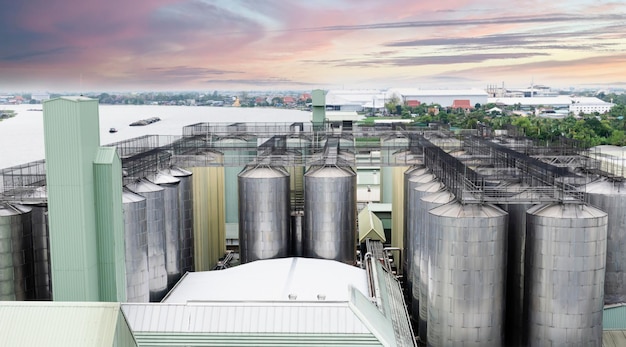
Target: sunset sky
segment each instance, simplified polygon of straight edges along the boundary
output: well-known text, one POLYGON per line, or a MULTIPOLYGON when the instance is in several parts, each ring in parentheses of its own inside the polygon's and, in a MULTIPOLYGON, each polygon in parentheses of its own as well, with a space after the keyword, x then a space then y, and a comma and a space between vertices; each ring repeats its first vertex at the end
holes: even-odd
POLYGON ((524 0, 512 1, 490 0, 383 1, 379 0, 225 0, 221 1, 185 0, 24 0, 4 3, 0 18, 0 91, 49 91, 232 90, 259 90, 331 88, 377 88, 402 87, 427 88, 484 88, 489 84, 524 87, 532 82, 557 87, 582 86, 605 86, 626 87, 626 2, 619 0, 524 0))

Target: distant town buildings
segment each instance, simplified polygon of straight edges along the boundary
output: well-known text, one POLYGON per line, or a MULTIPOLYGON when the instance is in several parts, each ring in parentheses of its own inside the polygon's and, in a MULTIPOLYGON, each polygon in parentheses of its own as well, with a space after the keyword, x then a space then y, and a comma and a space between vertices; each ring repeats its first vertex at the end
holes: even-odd
MULTIPOLYGON (((387 115, 393 106, 404 106, 412 108, 427 106, 430 113, 435 114, 440 110, 453 109, 471 112, 479 105, 494 104, 500 111, 495 113, 501 114, 505 108, 514 108, 516 114, 532 114, 545 117, 562 118, 569 115, 592 114, 605 114, 615 105, 592 95, 606 96, 606 91, 599 92, 581 91, 574 93, 567 91, 557 91, 543 85, 533 85, 527 88, 505 88, 504 86, 490 85, 483 89, 430 89, 408 88, 372 89, 332 89, 325 91, 325 107, 327 111, 343 112, 376 115, 387 115)), ((99 99, 100 104, 131 104, 227 107, 231 106, 252 107, 272 107, 309 109, 311 105, 311 93, 287 91, 277 92, 233 92, 222 94, 216 91, 212 93, 192 92, 171 93, 156 92, 111 94, 107 93, 85 93, 88 96, 99 99)), ((35 104, 62 95, 39 92, 30 94, 10 94, 0 95, 0 104, 19 104, 26 103, 35 104)), ((621 91, 610 91, 617 94, 621 91)))

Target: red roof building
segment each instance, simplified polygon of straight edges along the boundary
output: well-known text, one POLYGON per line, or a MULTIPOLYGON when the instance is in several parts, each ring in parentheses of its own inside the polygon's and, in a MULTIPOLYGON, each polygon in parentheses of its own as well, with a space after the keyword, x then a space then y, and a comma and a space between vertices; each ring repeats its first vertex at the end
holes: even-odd
POLYGON ((470 100, 454 100, 452 105, 451 108, 456 109, 463 109, 467 111, 473 109, 474 107, 470 104, 470 100))
POLYGON ((417 100, 407 100, 406 102, 406 106, 411 107, 416 107, 420 106, 421 102, 417 100))

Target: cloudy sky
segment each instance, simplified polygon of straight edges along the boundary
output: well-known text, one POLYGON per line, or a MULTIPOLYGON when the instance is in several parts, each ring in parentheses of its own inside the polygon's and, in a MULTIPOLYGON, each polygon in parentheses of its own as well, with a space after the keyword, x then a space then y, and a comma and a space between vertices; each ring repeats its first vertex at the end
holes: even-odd
POLYGON ((393 0, 213 0, 23 0, 4 3, 0 12, 0 91, 121 91, 146 90, 234 90, 409 87, 430 88, 485 87, 492 84, 522 87, 531 83, 562 87, 585 85, 626 86, 626 2, 619 0, 524 0, 512 1, 490 0, 393 0))

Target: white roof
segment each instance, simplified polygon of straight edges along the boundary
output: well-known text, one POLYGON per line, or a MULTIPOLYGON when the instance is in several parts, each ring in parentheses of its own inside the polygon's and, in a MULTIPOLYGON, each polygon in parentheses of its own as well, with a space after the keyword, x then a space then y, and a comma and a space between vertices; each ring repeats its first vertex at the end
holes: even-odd
POLYGON ((595 97, 581 97, 559 96, 553 97, 504 97, 488 98, 488 103, 501 103, 507 105, 513 105, 517 104, 526 105, 569 105, 573 104, 596 105, 611 105, 611 104, 595 97))
POLYGON ((517 104, 526 105, 547 105, 545 106, 554 105, 569 105, 573 102, 569 96, 558 96, 556 97, 506 97, 488 98, 488 103, 501 103, 507 105, 513 105, 517 104))
POLYGON ((14 301, 0 302, 0 335, 3 346, 117 346, 116 331, 121 332, 124 321, 120 319, 120 303, 92 302, 72 302, 28 301, 24 302, 14 301))
POLYGON ((335 333, 370 334, 369 330, 354 313, 347 302, 341 303, 314 303, 304 304, 295 302, 275 303, 250 303, 241 302, 185 304, 122 304, 122 310, 133 332, 207 333, 265 333, 284 334, 288 333, 307 334, 331 334, 335 333))
POLYGON ((374 102, 381 105, 381 108, 384 104, 385 94, 378 90, 331 90, 325 96, 326 105, 358 105, 362 106, 369 103, 370 106, 363 106, 366 107, 371 107, 371 104, 374 102))
POLYGON ((328 121, 342 121, 344 120, 359 121, 365 118, 364 116, 360 115, 355 111, 326 111, 325 116, 328 121))
POLYGON ((186 274, 181 280, 164 299, 164 303, 182 303, 198 301, 222 301, 273 302, 290 301, 289 296, 295 294, 295 301, 319 301, 318 295, 323 296, 325 301, 349 301, 349 286, 352 286, 368 297, 367 277, 365 270, 339 262, 331 260, 306 258, 281 258, 277 259, 260 260, 223 270, 217 271, 191 272, 186 274))
POLYGON ((488 95, 486 91, 479 89, 429 89, 407 88, 395 88, 388 91, 388 95, 398 94, 402 96, 465 96, 469 95, 482 96, 486 96, 488 95))
POLYGON ((572 102, 578 104, 600 105, 611 105, 613 104, 604 101, 596 97, 571 97, 572 102))

